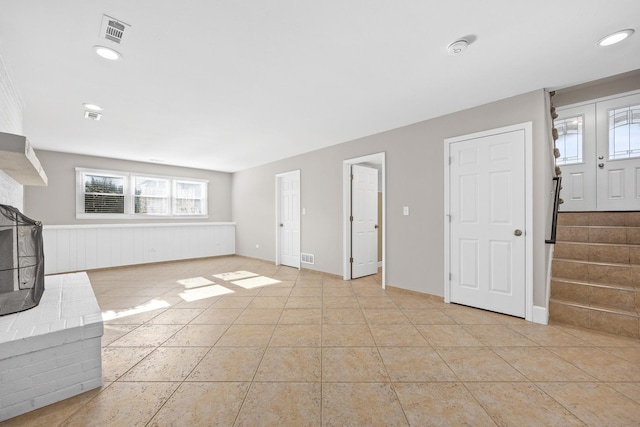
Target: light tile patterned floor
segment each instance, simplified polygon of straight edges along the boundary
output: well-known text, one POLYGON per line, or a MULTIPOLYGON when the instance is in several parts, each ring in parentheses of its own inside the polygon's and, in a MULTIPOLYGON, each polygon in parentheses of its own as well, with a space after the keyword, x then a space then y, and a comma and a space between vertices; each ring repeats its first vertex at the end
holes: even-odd
POLYGON ((259 426, 390 426, 463 425, 564 426, 581 425, 640 426, 640 341, 557 325, 542 326, 511 317, 446 303, 437 298, 393 289, 382 290, 377 276, 346 282, 334 276, 293 269, 242 257, 226 257, 90 272, 91 282, 107 320, 103 340, 103 387, 1 423, 2 426, 259 426), (230 275, 235 284, 213 276, 236 271, 246 271, 278 281, 264 286, 254 276, 249 283, 230 275))

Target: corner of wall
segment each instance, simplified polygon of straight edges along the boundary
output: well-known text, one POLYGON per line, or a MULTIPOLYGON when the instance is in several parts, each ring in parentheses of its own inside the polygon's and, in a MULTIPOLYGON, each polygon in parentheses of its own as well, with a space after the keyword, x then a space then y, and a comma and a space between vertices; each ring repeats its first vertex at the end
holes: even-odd
MULTIPOLYGON (((17 90, 12 81, 8 73, 1 56, 0 57, 0 132, 19 134, 22 134, 23 105, 17 90)), ((22 211, 24 202, 24 195, 23 186, 0 170, 0 203, 12 206, 22 211)))

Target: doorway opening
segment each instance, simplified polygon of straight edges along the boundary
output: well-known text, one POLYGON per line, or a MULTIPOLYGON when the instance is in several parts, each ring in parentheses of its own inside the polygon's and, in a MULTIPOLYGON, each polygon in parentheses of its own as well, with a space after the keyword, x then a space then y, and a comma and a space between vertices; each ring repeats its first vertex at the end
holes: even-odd
MULTIPOLYGON (((376 208, 378 213, 375 225, 371 220, 361 220, 361 226, 374 229, 377 237, 375 243, 379 248, 376 259, 376 270, 381 267, 382 288, 386 288, 386 197, 385 178, 386 174, 385 153, 381 152, 365 156, 349 159, 343 161, 343 267, 343 279, 348 280, 357 277, 358 272, 354 275, 352 267, 354 244, 354 224, 352 220, 354 214, 353 203, 354 192, 352 184, 353 166, 361 166, 360 172, 366 172, 367 169, 375 169, 377 174, 376 208)), ((360 241, 365 252, 368 246, 367 242, 371 242, 372 238, 363 237, 360 241)), ((369 191, 361 188, 361 193, 369 191)), ((361 237, 368 234, 360 232, 361 237)), ((372 230, 368 230, 370 235, 372 230)), ((372 264, 368 262, 364 264, 372 264)))

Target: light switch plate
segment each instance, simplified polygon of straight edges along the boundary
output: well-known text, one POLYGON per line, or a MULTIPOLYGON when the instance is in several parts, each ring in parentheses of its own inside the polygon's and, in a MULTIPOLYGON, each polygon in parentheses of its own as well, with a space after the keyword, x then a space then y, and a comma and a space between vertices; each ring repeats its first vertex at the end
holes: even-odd
POLYGON ((403 215, 408 216, 409 214, 409 208, 408 206, 404 206, 403 209, 403 215))

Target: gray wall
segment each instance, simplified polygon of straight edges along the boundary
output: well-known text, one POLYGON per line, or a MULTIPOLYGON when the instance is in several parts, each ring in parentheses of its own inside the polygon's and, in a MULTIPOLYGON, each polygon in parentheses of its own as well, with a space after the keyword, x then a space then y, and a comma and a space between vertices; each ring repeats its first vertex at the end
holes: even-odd
MULTIPOLYGON (((48 187, 25 187, 24 194, 24 211, 27 216, 41 221, 46 225, 59 225, 105 223, 122 223, 122 220, 104 220, 76 219, 75 208, 76 167, 90 168, 191 178, 205 179, 209 180, 208 193, 208 205, 209 218, 190 219, 189 221, 216 222, 227 222, 232 220, 231 213, 231 174, 227 173, 163 165, 72 154, 40 150, 36 150, 36 154, 40 161, 48 177, 49 183, 48 187)), ((136 223, 145 222, 184 222, 185 218, 177 219, 159 218, 153 219, 135 220, 136 223)))
POLYGON ((404 127, 235 173, 232 186, 233 217, 237 224, 237 254, 268 260, 275 260, 275 174, 297 169, 301 170, 301 207, 306 208, 306 215, 301 217, 301 251, 315 254, 315 270, 342 275, 342 160, 386 151, 387 285, 443 296, 444 289, 444 256, 443 252, 444 230, 444 139, 456 136, 529 121, 533 121, 534 230, 529 230, 529 236, 534 242, 534 305, 546 306, 546 275, 548 250, 544 243, 551 189, 551 166, 544 91, 540 90, 404 127), (402 216, 402 206, 410 206, 410 216, 402 216))
POLYGON ((630 72, 595 81, 562 89, 556 91, 556 95, 552 98, 553 104, 557 107, 590 101, 599 98, 615 95, 640 89, 640 70, 636 70, 630 72))

